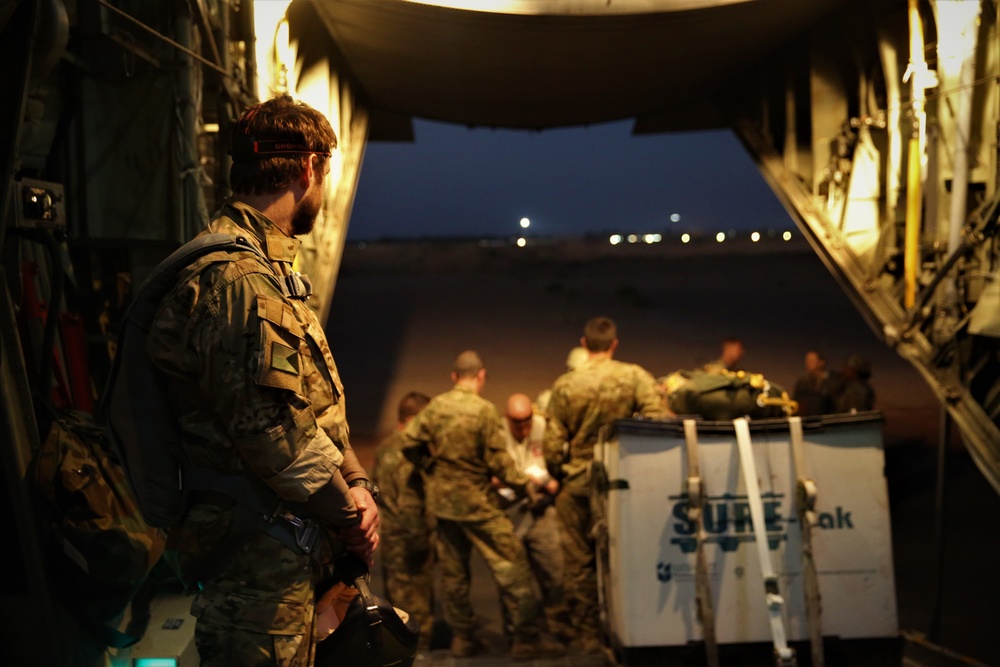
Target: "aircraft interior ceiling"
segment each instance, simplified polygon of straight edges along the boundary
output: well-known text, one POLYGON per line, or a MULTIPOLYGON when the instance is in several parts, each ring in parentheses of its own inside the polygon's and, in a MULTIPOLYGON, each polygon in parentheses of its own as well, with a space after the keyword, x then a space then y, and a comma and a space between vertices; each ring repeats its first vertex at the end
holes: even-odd
MULTIPOLYGON (((842 3, 838 0, 804 3, 785 3, 765 0, 731 3, 700 3, 709 7, 672 11, 679 3, 666 1, 638 3, 645 11, 614 8, 611 3, 551 3, 563 8, 548 14, 537 8, 530 13, 492 13, 393 0, 350 0, 334 2, 299 0, 290 7, 291 33, 310 43, 308 32, 325 30, 374 109, 465 125, 537 129, 586 124, 628 118, 678 107, 705 96, 842 3), (566 5, 589 9, 594 13, 570 13, 566 5)), ((508 3, 524 9, 527 3, 508 3)))

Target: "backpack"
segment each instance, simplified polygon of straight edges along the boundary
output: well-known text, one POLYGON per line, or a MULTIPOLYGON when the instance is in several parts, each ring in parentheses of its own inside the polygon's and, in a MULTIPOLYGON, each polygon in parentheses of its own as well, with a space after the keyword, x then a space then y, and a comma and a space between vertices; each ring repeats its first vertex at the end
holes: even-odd
MULTIPOLYGON (((116 354, 105 386, 102 413, 112 447, 122 463, 126 479, 134 494, 143 517, 150 526, 168 528, 178 523, 184 514, 190 491, 209 491, 226 495, 234 500, 238 516, 221 544, 199 567, 195 577, 199 582, 209 579, 220 571, 254 530, 262 530, 297 553, 312 553, 321 534, 316 522, 285 510, 277 495, 261 481, 250 476, 221 474, 211 470, 183 465, 176 454, 182 439, 163 378, 146 353, 147 336, 161 301, 175 285, 182 270, 204 255, 220 251, 234 252, 251 251, 268 265, 266 255, 244 237, 219 233, 196 237, 163 260, 143 283, 126 312, 118 332, 116 354)), ((305 275, 293 274, 275 278, 286 297, 304 294, 311 288, 305 275)))
POLYGON ((127 635, 113 627, 162 555, 165 547, 165 534, 143 521, 120 464, 112 455, 106 432, 88 412, 54 411, 49 433, 31 462, 31 475, 54 547, 48 550, 50 572, 57 595, 76 616, 83 628, 105 645, 120 648, 134 644, 142 634, 130 628, 127 635))
POLYGON ((118 332, 116 354, 105 386, 102 410, 112 444, 124 466, 128 481, 134 492, 143 516, 149 525, 164 528, 174 525, 182 514, 184 503, 181 481, 181 467, 174 454, 181 437, 162 378, 146 354, 146 337, 161 301, 175 285, 180 271, 205 254, 222 250, 231 252, 251 250, 263 258, 259 249, 243 238, 225 234, 213 234, 194 238, 162 261, 143 283, 126 312, 118 332))

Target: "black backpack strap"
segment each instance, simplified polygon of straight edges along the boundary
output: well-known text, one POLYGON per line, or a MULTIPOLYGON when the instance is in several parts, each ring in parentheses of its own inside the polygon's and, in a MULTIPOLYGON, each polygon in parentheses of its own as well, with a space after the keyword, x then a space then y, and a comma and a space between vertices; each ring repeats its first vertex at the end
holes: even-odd
POLYGON ((381 651, 383 643, 381 634, 382 616, 377 599, 372 594, 367 582, 367 573, 357 577, 354 582, 354 586, 359 592, 364 607, 365 619, 369 629, 369 648, 377 652, 381 651))

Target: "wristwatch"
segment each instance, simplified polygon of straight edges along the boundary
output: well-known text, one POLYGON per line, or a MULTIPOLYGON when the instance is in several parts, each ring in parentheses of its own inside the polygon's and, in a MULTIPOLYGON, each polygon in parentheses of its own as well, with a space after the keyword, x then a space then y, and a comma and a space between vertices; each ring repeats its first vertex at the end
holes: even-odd
POLYGON ((368 479, 361 478, 359 479, 355 479, 348 483, 348 487, 362 487, 368 491, 377 504, 379 500, 379 487, 368 479))

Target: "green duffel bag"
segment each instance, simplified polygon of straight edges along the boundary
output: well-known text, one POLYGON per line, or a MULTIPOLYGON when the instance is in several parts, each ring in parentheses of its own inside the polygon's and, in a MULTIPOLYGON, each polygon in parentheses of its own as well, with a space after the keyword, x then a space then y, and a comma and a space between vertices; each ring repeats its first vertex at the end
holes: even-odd
POLYGON ((732 420, 740 417, 761 418, 784 417, 795 413, 796 406, 782 387, 766 380, 762 375, 738 371, 708 372, 701 370, 680 370, 659 380, 666 393, 669 407, 677 415, 698 415, 707 420, 732 420))

